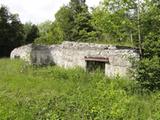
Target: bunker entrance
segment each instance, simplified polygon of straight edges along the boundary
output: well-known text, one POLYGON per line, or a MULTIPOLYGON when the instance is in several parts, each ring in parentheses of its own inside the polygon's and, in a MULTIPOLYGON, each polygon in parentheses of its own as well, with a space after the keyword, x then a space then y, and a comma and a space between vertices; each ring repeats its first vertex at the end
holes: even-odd
POLYGON ((88 72, 92 72, 99 71, 103 73, 105 73, 105 64, 108 63, 109 63, 109 62, 108 58, 100 57, 85 57, 86 65, 86 69, 88 72))
POLYGON ((87 66, 86 67, 88 72, 92 72, 99 71, 103 73, 105 73, 105 63, 104 62, 92 61, 85 61, 87 62, 87 66))

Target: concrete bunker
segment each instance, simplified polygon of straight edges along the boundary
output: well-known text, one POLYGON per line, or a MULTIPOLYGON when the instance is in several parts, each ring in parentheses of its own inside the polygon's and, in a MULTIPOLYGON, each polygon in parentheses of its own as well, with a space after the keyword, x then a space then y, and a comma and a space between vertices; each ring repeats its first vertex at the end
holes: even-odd
POLYGON ((132 64, 129 60, 129 58, 137 59, 138 61, 139 57, 139 54, 138 54, 136 49, 127 47, 116 47, 118 46, 99 44, 91 43, 71 42, 66 41, 61 44, 57 45, 52 45, 50 46, 30 44, 28 45, 22 46, 13 50, 11 53, 11 58, 16 59, 14 58, 19 58, 24 60, 30 63, 30 64, 43 65, 49 65, 54 64, 61 67, 68 68, 72 68, 77 66, 82 68, 88 71, 94 72, 98 69, 104 73, 108 76, 117 76, 115 75, 126 76, 128 73, 128 69, 132 68, 132 64), (15 57, 18 56, 20 57, 15 57))
POLYGON ((85 56, 86 68, 87 71, 90 72, 94 72, 98 70, 99 71, 105 74, 105 68, 106 64, 109 64, 109 58, 107 57, 93 57, 85 56))

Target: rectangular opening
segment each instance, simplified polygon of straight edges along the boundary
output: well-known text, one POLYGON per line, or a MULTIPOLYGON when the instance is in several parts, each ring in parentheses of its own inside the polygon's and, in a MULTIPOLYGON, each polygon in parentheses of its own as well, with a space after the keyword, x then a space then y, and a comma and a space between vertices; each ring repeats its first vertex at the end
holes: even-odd
POLYGON ((103 73, 105 73, 105 64, 108 63, 109 63, 109 58, 105 57, 89 57, 85 56, 86 66, 87 71, 92 72, 94 72, 98 70, 99 71, 103 73))
POLYGON ((93 61, 86 61, 86 68, 88 72, 92 72, 99 71, 103 73, 105 73, 105 62, 93 61))

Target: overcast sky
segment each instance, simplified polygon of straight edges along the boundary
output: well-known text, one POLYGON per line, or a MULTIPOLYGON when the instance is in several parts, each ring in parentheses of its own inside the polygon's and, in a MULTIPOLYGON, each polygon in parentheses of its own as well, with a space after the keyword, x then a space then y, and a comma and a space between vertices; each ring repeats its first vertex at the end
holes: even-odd
MULTIPOLYGON (((20 18, 23 23, 31 21, 30 22, 37 24, 43 22, 47 20, 53 20, 54 18, 54 14, 58 11, 61 6, 68 4, 70 0, 0 0, 0 4, 6 5, 9 8, 10 12, 14 13, 18 13, 20 18)), ((89 7, 93 7, 98 5, 101 0, 86 0, 86 4, 87 3, 89 7)))

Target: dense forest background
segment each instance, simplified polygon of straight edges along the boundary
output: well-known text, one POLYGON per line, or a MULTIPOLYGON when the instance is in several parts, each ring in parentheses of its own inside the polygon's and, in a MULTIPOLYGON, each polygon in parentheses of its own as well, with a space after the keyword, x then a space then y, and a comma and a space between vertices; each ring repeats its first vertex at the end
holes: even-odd
POLYGON ((91 8, 89 9, 84 0, 71 0, 68 5, 62 6, 56 14, 54 21, 47 21, 38 25, 36 25, 29 23, 22 24, 17 14, 10 13, 7 7, 2 5, 0 8, 0 56, 2 57, 9 56, 11 50, 17 47, 22 45, 31 43, 42 44, 57 44, 63 41, 93 42, 100 43, 105 43, 132 46, 138 48, 140 55, 140 61, 136 63, 133 67, 136 67, 136 77, 142 84, 144 86, 150 89, 160 89, 160 83, 159 79, 160 73, 160 2, 156 0, 104 0, 95 8, 91 8))

